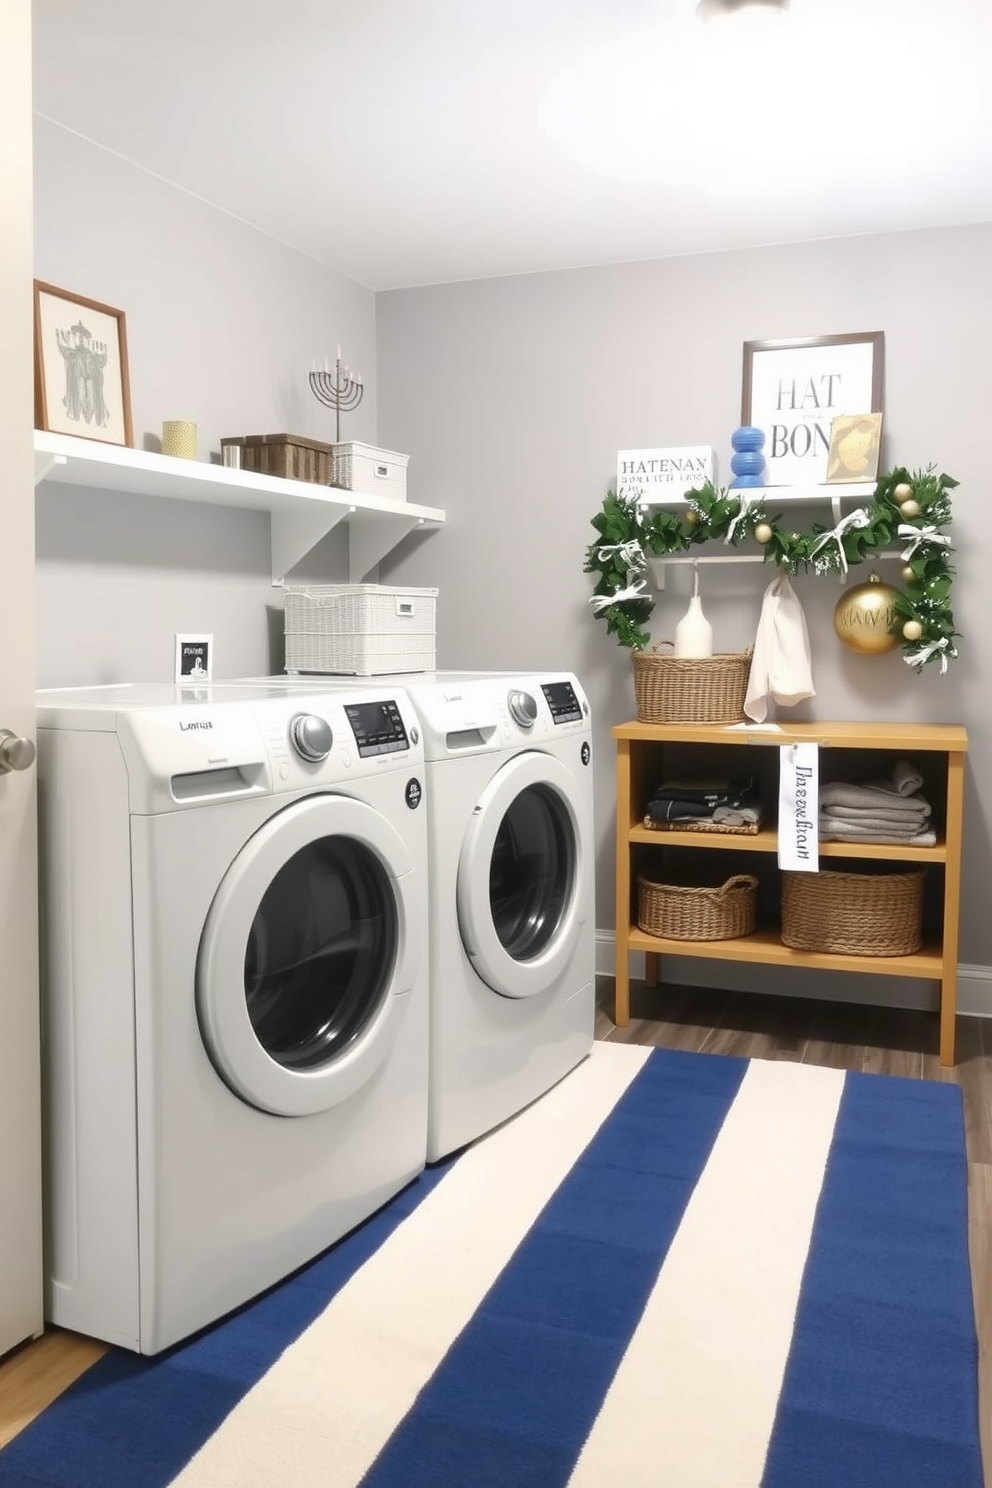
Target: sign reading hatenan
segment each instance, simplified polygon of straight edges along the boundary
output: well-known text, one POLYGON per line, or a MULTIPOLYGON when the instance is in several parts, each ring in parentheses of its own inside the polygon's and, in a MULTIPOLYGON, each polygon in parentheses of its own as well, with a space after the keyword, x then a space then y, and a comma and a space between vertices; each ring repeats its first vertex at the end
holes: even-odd
POLYGON ((637 497, 648 502, 681 497, 687 491, 715 479, 715 453, 711 447, 680 447, 619 451, 617 459, 617 495, 637 497))

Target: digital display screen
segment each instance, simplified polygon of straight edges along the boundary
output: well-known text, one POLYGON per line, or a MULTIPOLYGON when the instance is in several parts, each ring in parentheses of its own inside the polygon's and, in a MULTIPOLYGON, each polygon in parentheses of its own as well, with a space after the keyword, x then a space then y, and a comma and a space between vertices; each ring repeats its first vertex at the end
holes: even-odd
POLYGON ((391 753, 409 749, 409 742, 396 700, 387 700, 379 702, 345 705, 345 712, 352 729, 360 758, 391 753))
POLYGON ((542 689, 555 724, 577 721, 581 721, 582 717, 581 705, 571 684, 567 682, 542 684, 542 689))

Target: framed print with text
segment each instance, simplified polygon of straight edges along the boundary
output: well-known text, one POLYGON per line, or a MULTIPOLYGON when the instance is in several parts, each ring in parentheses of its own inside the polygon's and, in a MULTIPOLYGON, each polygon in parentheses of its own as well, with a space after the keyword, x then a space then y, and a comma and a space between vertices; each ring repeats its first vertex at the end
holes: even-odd
POLYGON ((35 332, 35 424, 38 429, 81 437, 128 447, 133 446, 125 318, 123 311, 37 280, 34 284, 35 332))
POLYGON ((213 635, 175 634, 175 684, 195 686, 209 683, 212 675, 213 635))
POLYGON ((882 331, 780 340, 749 341, 744 343, 741 423, 761 428, 766 436, 764 449, 768 485, 811 486, 826 483, 832 421, 839 416, 882 412, 884 343, 882 331))

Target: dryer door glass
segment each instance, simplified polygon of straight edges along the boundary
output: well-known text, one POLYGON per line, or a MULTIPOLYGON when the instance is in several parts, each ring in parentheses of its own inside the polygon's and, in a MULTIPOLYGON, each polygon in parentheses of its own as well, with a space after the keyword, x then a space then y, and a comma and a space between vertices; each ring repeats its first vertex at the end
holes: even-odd
POLYGON ((270 1057, 289 1070, 306 1070, 325 1065, 351 1046, 376 1015, 387 993, 397 954, 398 926, 394 892, 380 861, 362 842, 334 835, 317 840, 294 854, 276 873, 251 923, 245 959, 245 993, 249 1018, 257 1038, 270 1057))
POLYGON ((545 784, 528 786, 519 793, 504 814, 495 838, 490 867, 490 898, 493 923, 500 942, 512 959, 523 962, 540 954, 554 938, 571 901, 577 858, 574 827, 560 795, 545 784))

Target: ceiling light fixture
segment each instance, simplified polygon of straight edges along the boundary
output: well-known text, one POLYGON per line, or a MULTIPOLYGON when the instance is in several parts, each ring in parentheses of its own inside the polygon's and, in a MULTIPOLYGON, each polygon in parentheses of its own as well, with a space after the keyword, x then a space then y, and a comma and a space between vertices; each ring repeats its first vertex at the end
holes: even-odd
POLYGON ((783 12, 789 9, 790 0, 699 0, 696 10, 697 17, 704 22, 745 10, 783 12))

